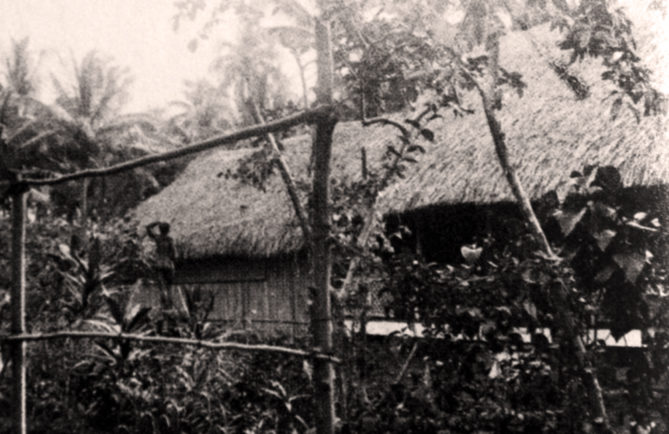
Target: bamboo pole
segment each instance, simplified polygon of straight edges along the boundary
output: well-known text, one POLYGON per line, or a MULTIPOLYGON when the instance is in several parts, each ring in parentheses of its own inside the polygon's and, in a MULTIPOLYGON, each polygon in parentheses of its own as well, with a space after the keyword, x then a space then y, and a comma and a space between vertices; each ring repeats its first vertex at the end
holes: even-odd
MULTIPOLYGON (((312 331, 314 344, 319 351, 329 354, 333 352, 333 321, 331 313, 330 280, 331 255, 329 242, 330 232, 329 182, 333 132, 337 120, 332 116, 320 118, 316 123, 315 134, 312 152, 312 158, 314 162, 314 172, 312 184, 311 209, 312 253, 314 296, 311 312, 312 331)), ((317 62, 317 102, 322 105, 331 106, 333 98, 333 64, 330 23, 327 17, 327 0, 319 0, 318 5, 321 15, 315 23, 317 62)), ((334 372, 332 364, 326 360, 316 360, 314 364, 314 394, 313 398, 315 409, 316 433, 321 434, 334 434, 335 408, 334 401, 334 372)))
POLYGON ((340 363, 339 359, 328 354, 307 351, 293 348, 261 344, 246 344, 234 342, 219 342, 203 340, 157 336, 151 336, 123 333, 112 333, 88 331, 60 331, 28 334, 21 333, 0 337, 0 341, 15 342, 41 341, 63 339, 106 339, 126 341, 134 341, 158 344, 187 345, 217 350, 232 350, 252 352, 277 353, 292 356, 307 358, 313 358, 317 360, 326 360, 330 363, 340 363))
MULTIPOLYGON (((28 186, 55 185, 79 179, 108 176, 124 172, 136 168, 155 163, 169 160, 200 152, 246 139, 286 129, 300 124, 317 122, 320 118, 327 117, 331 111, 331 107, 320 106, 314 109, 305 111, 260 125, 256 125, 242 129, 232 133, 218 136, 171 151, 142 157, 108 167, 83 170, 53 178, 41 179, 26 178, 21 180, 22 184, 28 186)), ((13 184, 11 180, 4 179, 0 181, 0 187, 13 184)))
MULTIPOLYGON (((12 200, 12 249, 11 270, 12 276, 11 299, 11 333, 16 334, 23 334, 25 329, 25 208, 26 202, 25 191, 18 189, 11 194, 12 200)), ((14 406, 12 414, 13 432, 17 434, 23 434, 27 433, 26 416, 26 357, 25 342, 17 341, 11 344, 11 357, 13 369, 13 401, 14 406)))

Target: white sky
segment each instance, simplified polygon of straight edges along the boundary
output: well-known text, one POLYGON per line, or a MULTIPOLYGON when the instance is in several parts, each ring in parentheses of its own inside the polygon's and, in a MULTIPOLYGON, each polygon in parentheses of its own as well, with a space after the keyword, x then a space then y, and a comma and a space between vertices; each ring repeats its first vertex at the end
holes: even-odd
MULTIPOLYGON (((195 53, 188 51, 187 45, 201 27, 202 20, 194 22, 183 20, 179 32, 174 32, 171 19, 177 11, 172 0, 0 0, 0 26, 3 36, 0 40, 0 59, 6 55, 11 37, 18 40, 28 35, 32 49, 43 53, 41 70, 48 72, 41 80, 45 90, 51 87, 49 73, 68 78, 72 73, 72 54, 78 61, 87 52, 94 49, 105 55, 110 55, 119 66, 129 67, 135 78, 128 107, 128 111, 138 111, 156 107, 165 108, 167 103, 181 98, 184 80, 209 76, 209 68, 216 49, 216 41, 230 36, 235 32, 234 23, 229 22, 219 26, 214 39, 200 43, 195 53)), ((644 25, 645 8, 639 9, 637 0, 620 0, 622 4, 631 8, 631 14, 637 24, 644 25)), ((286 58, 288 73, 293 67, 286 58)), ((669 67, 659 73, 666 76, 669 67)))
MULTIPOLYGON (((184 79, 193 79, 207 75, 215 46, 213 41, 201 45, 193 54, 186 46, 199 29, 196 23, 184 20, 178 32, 173 31, 172 18, 176 12, 173 0, 0 0, 0 28, 4 37, 0 41, 0 56, 4 57, 8 50, 11 40, 29 36, 31 49, 42 52, 41 69, 50 71, 62 77, 72 76, 72 54, 78 61, 89 51, 94 49, 105 55, 112 56, 116 64, 130 69, 134 79, 128 110, 133 111, 142 110, 155 106, 164 106, 167 102, 181 98, 184 79)), ((47 75, 42 77, 43 87, 50 88, 51 78, 47 75)), ((224 34, 227 29, 219 27, 219 31, 224 34)))

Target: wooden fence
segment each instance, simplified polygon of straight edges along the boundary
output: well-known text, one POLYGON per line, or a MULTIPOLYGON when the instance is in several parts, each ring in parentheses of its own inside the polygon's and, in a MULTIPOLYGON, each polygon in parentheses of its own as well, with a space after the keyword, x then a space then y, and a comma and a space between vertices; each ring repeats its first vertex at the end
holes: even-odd
POLYGON ((145 336, 122 333, 118 334, 65 330, 56 332, 25 334, 25 250, 26 194, 32 186, 55 185, 75 180, 113 175, 150 164, 177 158, 211 149, 223 145, 258 136, 263 136, 304 123, 317 123, 330 116, 332 109, 329 105, 319 107, 264 124, 246 128, 230 134, 219 136, 176 150, 140 158, 109 167, 85 170, 57 177, 41 179, 25 178, 19 173, 7 170, 0 170, 0 192, 4 186, 12 201, 12 250, 11 271, 12 277, 11 300, 11 335, 0 336, 0 342, 8 342, 10 345, 13 381, 13 420, 14 432, 18 434, 27 434, 26 409, 26 342, 57 339, 107 339, 181 345, 194 345, 219 350, 229 350, 271 352, 292 356, 312 358, 317 362, 322 360, 328 364, 340 362, 334 357, 317 349, 310 351, 285 347, 265 345, 249 345, 232 342, 218 342, 157 336, 145 336))

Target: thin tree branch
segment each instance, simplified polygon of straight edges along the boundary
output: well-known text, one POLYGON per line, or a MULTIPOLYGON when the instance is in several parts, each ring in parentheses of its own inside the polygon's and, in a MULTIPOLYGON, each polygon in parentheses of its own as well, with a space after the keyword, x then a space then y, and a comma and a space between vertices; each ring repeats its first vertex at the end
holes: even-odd
MULTIPOLYGON (((490 60, 490 78, 482 85, 477 84, 488 126, 499 162, 514 196, 537 243, 545 255, 550 258, 555 258, 553 251, 531 205, 530 199, 524 190, 515 170, 510 161, 504 133, 494 111, 497 104, 497 97, 496 93, 499 53, 499 39, 495 37, 491 51, 490 60)), ((582 378, 587 388, 598 418, 602 423, 604 432, 612 432, 601 387, 591 362, 587 358, 587 351, 579 333, 568 302, 569 298, 568 290, 562 286, 546 292, 553 301, 560 325, 574 346, 577 360, 582 378)))
MULTIPOLYGON (((295 183, 288 166, 282 155, 274 136, 272 133, 266 133, 265 136, 273 152, 273 158, 277 164, 291 201, 296 215, 299 221, 302 230, 306 245, 310 245, 311 235, 311 231, 304 207, 302 206, 295 183)), ((257 106, 254 101, 249 100, 248 105, 256 122, 260 125, 265 125, 265 121, 262 116, 257 106)))
MULTIPOLYGON (((380 189, 385 188, 392 177, 396 172, 399 165, 410 142, 411 134, 406 128, 397 122, 382 118, 377 118, 378 123, 395 126, 401 130, 403 135, 408 140, 403 140, 401 146, 392 163, 390 164, 379 185, 380 189)), ((379 192, 377 192, 362 217, 364 223, 361 231, 356 240, 355 249, 362 251, 372 233, 375 221, 374 217, 376 213, 379 192)), ((344 280, 340 288, 335 293, 338 299, 345 295, 353 281, 354 276, 360 262, 360 255, 356 255, 350 260, 344 280)), ((420 113, 419 119, 423 117, 424 113, 420 113)), ((363 119, 363 126, 365 125, 363 119)))
MULTIPOLYGON (((400 370, 396 376, 394 381, 391 386, 394 385, 400 384, 406 374, 411 363, 416 353, 418 347, 419 341, 416 341, 412 347, 400 370)), ((374 410, 379 410, 383 406, 388 404, 393 395, 393 388, 391 387, 383 396, 382 398, 378 400, 374 406, 374 410)))
POLYGON ((363 118, 362 117, 361 122, 363 126, 370 126, 374 124, 379 124, 392 126, 400 130, 403 135, 409 135, 407 128, 402 125, 398 122, 384 117, 377 117, 369 119, 363 118))
POLYGON ((398 122, 392 120, 388 118, 382 117, 378 117, 370 119, 366 118, 366 108, 365 91, 364 82, 361 77, 358 77, 360 81, 360 120, 362 125, 366 127, 375 124, 389 125, 394 127, 400 130, 401 134, 405 137, 410 138, 410 133, 407 128, 398 122))
POLYGON ((419 341, 417 340, 412 347, 409 354, 406 359, 397 375, 395 376, 394 384, 399 384, 403 379, 416 353, 418 347, 419 341))
POLYGON ((339 359, 331 355, 316 351, 311 352, 287 347, 258 344, 246 344, 234 342, 218 342, 206 340, 157 336, 148 336, 124 333, 112 333, 85 331, 59 331, 41 333, 8 335, 0 336, 0 341, 15 342, 41 341, 63 339, 105 339, 134 341, 158 344, 188 345, 217 350, 234 350, 252 352, 277 353, 306 358, 314 358, 340 364, 339 359))
MULTIPOLYGON (((153 155, 145 156, 109 167, 93 169, 88 169, 54 178, 46 179, 21 179, 21 183, 28 186, 53 185, 84 178, 99 177, 117 174, 132 169, 150 164, 169 160, 200 152, 231 143, 257 136, 286 129, 304 123, 312 123, 328 115, 333 109, 329 106, 321 106, 312 110, 308 110, 270 122, 264 125, 257 125, 242 129, 232 133, 215 137, 175 150, 153 155)), ((11 183, 6 180, 2 180, 0 186, 11 183)))
POLYGON ((484 112, 486 117, 497 155, 502 169, 514 196, 520 207, 523 213, 534 238, 539 244, 541 249, 550 257, 554 256, 552 249, 540 224, 532 208, 529 198, 524 190, 515 170, 509 159, 508 152, 505 142, 505 138, 500 125, 493 112, 493 102, 485 92, 481 92, 481 96, 483 103, 484 112))

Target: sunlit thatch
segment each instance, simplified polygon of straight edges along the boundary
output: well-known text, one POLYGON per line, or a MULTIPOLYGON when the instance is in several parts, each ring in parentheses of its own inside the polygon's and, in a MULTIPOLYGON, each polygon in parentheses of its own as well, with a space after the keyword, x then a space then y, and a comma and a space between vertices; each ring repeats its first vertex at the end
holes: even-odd
MULTIPOLYGON (((669 148, 667 144, 666 117, 645 117, 639 124, 629 110, 623 109, 616 120, 610 120, 610 103, 601 101, 612 90, 599 79, 600 69, 590 60, 569 68, 590 85, 590 98, 578 101, 574 94, 549 66, 549 61, 567 57, 555 47, 556 36, 543 27, 531 31, 533 43, 526 32, 511 34, 503 39, 500 64, 508 70, 520 72, 528 86, 521 99, 509 90, 504 93, 504 107, 499 114, 513 160, 525 189, 534 198, 565 184, 571 171, 580 169, 586 164, 612 165, 620 169, 625 185, 669 184, 669 148), (541 48, 542 54, 536 54, 537 42, 541 48)), ((143 223, 153 220, 170 221, 181 254, 188 257, 200 257, 218 254, 249 256, 268 256, 297 249, 302 245, 301 234, 278 172, 271 178, 264 192, 224 176, 227 169, 234 169, 247 150, 229 151, 221 150, 201 156, 190 164, 183 174, 171 185, 139 207, 136 214, 143 223)), ((427 151, 407 175, 384 193, 380 203, 382 212, 400 212, 429 205, 467 202, 486 203, 511 200, 511 195, 496 158, 484 117, 472 97, 471 107, 477 111, 474 115, 456 118, 449 114, 429 125, 435 131, 435 143, 422 143, 427 151)), ((370 170, 381 170, 381 159, 387 145, 396 141, 397 131, 391 127, 363 127, 355 123, 342 123, 336 128, 333 157, 333 176, 340 180, 349 180, 360 176, 360 147, 366 147, 370 170)), ((286 158, 296 176, 306 181, 311 141, 307 136, 286 140, 286 158)))

